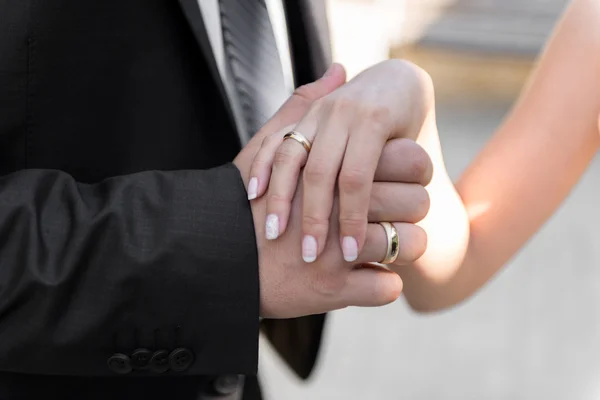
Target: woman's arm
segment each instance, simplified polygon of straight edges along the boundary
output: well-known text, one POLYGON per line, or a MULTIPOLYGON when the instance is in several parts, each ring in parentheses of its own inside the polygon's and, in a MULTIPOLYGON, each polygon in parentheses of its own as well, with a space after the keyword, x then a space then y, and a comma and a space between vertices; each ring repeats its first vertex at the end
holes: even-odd
POLYGON ((418 141, 430 152, 436 170, 430 187, 431 211, 421 225, 429 235, 428 251, 413 266, 399 270, 405 283, 404 291, 411 306, 419 311, 430 311, 453 305, 475 292, 513 256, 552 214, 565 198, 583 173, 599 147, 598 116, 600 109, 600 3, 595 0, 574 0, 559 25, 527 89, 510 116, 483 150, 467 169, 454 188, 445 171, 434 119, 430 118, 418 141))

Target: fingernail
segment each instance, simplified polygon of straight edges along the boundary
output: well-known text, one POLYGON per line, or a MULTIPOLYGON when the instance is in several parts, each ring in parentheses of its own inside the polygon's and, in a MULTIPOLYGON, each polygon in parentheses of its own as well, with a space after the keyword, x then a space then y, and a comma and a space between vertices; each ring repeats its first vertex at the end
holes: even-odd
POLYGON ((356 239, 349 236, 345 236, 342 241, 342 248, 345 261, 350 262, 355 262, 358 257, 358 245, 356 239))
POLYGON ((332 75, 334 70, 334 64, 332 64, 326 71, 323 76, 324 77, 328 77, 332 75))
POLYGON ((252 177, 249 182, 248 187, 248 200, 251 200, 256 199, 257 195, 258 185, 258 181, 256 177, 252 177))
POLYGON ((269 214, 266 220, 266 236, 267 240, 273 240, 278 238, 279 234, 279 221, 278 216, 274 214, 269 214))
POLYGON ((315 261, 317 257, 317 242, 314 236, 306 235, 303 240, 302 247, 302 252, 303 260, 307 263, 311 263, 315 261))

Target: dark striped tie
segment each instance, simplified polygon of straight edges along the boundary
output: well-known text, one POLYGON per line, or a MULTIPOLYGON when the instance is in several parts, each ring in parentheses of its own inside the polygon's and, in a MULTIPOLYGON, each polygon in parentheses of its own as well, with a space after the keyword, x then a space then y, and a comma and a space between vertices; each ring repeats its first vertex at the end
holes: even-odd
POLYGON ((219 0, 223 35, 224 48, 231 78, 234 84, 248 137, 254 135, 277 110, 289 96, 285 86, 283 71, 274 34, 266 5, 264 0, 219 0))

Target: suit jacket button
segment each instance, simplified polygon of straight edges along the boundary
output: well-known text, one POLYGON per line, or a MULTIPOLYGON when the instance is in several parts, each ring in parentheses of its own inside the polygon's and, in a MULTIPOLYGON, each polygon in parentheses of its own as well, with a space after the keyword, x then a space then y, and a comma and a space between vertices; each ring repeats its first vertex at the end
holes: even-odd
POLYGON ((169 352, 165 350, 159 350, 154 352, 150 360, 150 370, 158 374, 163 373, 169 370, 169 352))
POLYGON ((192 364, 194 360, 193 353, 189 349, 185 348, 177 348, 170 353, 169 360, 169 364, 172 371, 178 372, 182 372, 188 369, 192 364))
POLYGON ((238 388, 240 380, 237 375, 223 375, 216 378, 213 382, 213 388, 216 393, 220 395, 230 395, 234 393, 238 388))
POLYGON ((132 370, 131 362, 130 358, 126 355, 121 353, 115 353, 108 359, 107 363, 110 369, 114 372, 118 374, 129 374, 132 370))
POLYGON ((142 348, 134 350, 131 356, 131 364, 134 369, 142 370, 148 368, 153 354, 150 350, 142 348))

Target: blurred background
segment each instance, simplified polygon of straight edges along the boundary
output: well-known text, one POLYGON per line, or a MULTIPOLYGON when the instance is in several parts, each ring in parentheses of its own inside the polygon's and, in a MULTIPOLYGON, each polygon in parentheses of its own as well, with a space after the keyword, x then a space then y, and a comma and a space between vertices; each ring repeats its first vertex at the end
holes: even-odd
MULTIPOLYGON (((596 159, 580 184, 560 210, 508 267, 473 298, 455 309, 436 315, 415 315, 402 300, 381 309, 347 309, 330 315, 317 368, 308 382, 299 382, 264 340, 261 341, 260 372, 268 399, 408 399, 412 400, 453 399, 543 399, 600 400, 600 212, 597 206, 600 195, 600 159, 596 159)), ((388 57, 407 58, 429 71, 436 85, 439 130, 449 171, 455 179, 489 138, 515 101, 567 0, 327 0, 335 60, 344 64, 352 76, 369 66, 388 57)))

